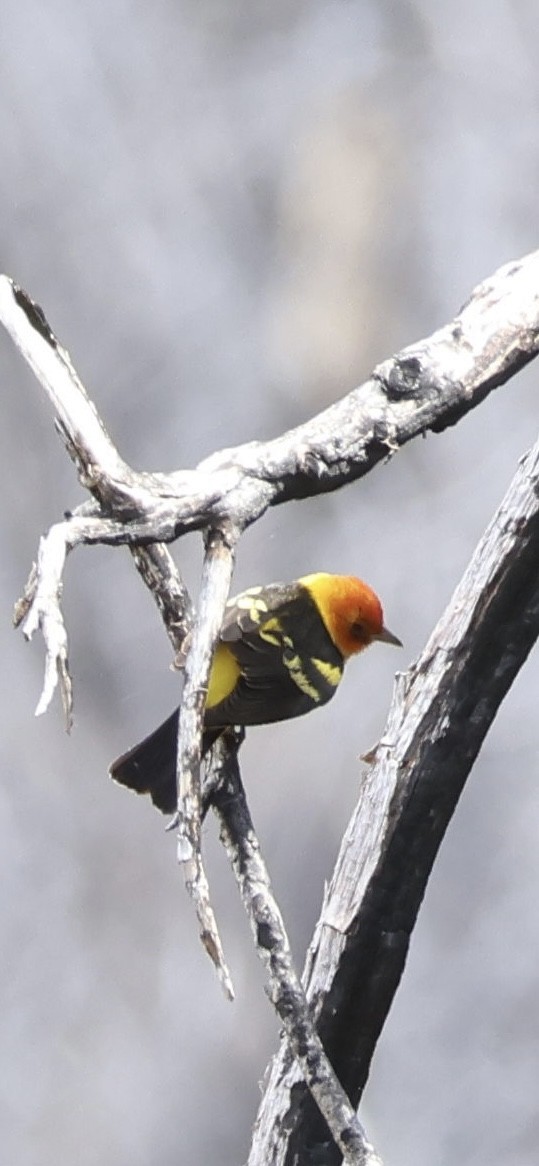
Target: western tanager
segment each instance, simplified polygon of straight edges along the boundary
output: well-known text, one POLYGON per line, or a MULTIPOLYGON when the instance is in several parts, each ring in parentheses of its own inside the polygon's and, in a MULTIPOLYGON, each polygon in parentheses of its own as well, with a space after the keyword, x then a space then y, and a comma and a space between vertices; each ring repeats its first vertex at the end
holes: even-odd
MULTIPOLYGON (((264 724, 299 716, 329 701, 339 685, 346 660, 376 640, 400 646, 400 640, 384 626, 382 605, 369 586, 356 577, 317 573, 290 583, 277 583, 250 588, 229 601, 212 665, 204 721, 203 749, 204 753, 226 727, 264 724)), ((113 763, 109 771, 114 780, 138 792, 149 793, 155 805, 167 815, 176 809, 176 766, 178 709, 153 733, 113 763)))

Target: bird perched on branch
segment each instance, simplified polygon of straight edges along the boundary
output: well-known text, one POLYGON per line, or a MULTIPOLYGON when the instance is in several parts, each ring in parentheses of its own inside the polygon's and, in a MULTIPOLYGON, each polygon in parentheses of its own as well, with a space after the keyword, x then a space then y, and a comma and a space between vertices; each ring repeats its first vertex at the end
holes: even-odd
MULTIPOLYGON (((346 659, 368 647, 375 640, 402 647, 400 640, 384 626, 382 605, 370 587, 356 577, 316 573, 287 584, 278 583, 253 587, 229 601, 212 665, 204 718, 203 753, 207 751, 226 727, 267 724, 299 716, 325 704, 333 696, 341 680, 346 659)), ((149 736, 113 763, 109 772, 114 780, 138 792, 150 794, 153 802, 163 813, 172 813, 176 807, 176 762, 179 709, 149 736)))

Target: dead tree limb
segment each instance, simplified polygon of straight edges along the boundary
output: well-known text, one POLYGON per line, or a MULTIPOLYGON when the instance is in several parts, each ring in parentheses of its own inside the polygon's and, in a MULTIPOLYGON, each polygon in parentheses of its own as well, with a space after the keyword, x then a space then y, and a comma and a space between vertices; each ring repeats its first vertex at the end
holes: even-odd
MULTIPOLYGON (((371 1059, 403 970, 412 931, 436 854, 479 749, 502 701, 539 634, 539 443, 522 460, 509 490, 481 540, 464 575, 420 658, 406 673, 398 676, 385 730, 362 783, 358 804, 347 828, 306 961, 304 983, 326 1051, 351 1100, 358 1105, 368 1075, 371 1059)), ((248 1166, 288 1166, 311 1159, 332 1166, 342 1160, 308 1095, 285 1042, 272 1066, 259 1112, 248 1166)))
MULTIPOLYGON (((40 308, 6 276, 0 276, 0 318, 48 394, 55 410, 57 427, 92 499, 68 514, 42 538, 37 562, 15 616, 28 638, 39 628, 46 646, 45 683, 37 712, 44 712, 59 682, 69 725, 72 697, 65 628, 60 603, 66 554, 80 544, 129 545, 138 568, 181 648, 192 623, 190 600, 163 544, 190 530, 204 530, 209 541, 204 578, 215 603, 204 602, 187 657, 187 698, 182 714, 178 761, 178 816, 182 860, 197 858, 199 911, 204 939, 226 987, 228 980, 200 856, 200 735, 205 688, 211 657, 232 570, 232 550, 241 532, 270 506, 335 489, 357 479, 417 435, 450 426, 528 363, 539 351, 539 252, 504 267, 478 287, 452 323, 378 367, 369 381, 308 422, 270 442, 255 442, 213 455, 195 469, 168 474, 135 472, 121 459, 65 350, 58 344, 40 308), (226 548, 224 557, 214 556, 215 540, 226 548)), ((414 734, 410 698, 427 667, 437 693, 465 690, 459 699, 472 724, 486 729, 524 654, 513 625, 512 669, 492 657, 492 644, 498 644, 490 615, 485 618, 492 635, 488 648, 481 629, 476 641, 500 680, 492 700, 470 705, 465 680, 469 667, 452 654, 457 645, 435 645, 399 694, 407 715, 393 715, 389 730, 399 732, 394 754, 384 742, 365 786, 372 799, 369 822, 363 822, 365 853, 361 882, 366 894, 366 922, 380 916, 386 925, 377 943, 359 944, 365 964, 365 993, 340 1022, 350 1054, 339 1061, 341 1046, 327 1015, 339 1016, 349 985, 345 972, 353 966, 347 941, 360 931, 353 915, 328 898, 309 964, 309 988, 323 1041, 328 1047, 342 1082, 355 1102, 366 1075, 373 1045, 398 980, 419 900, 405 899, 396 878, 405 837, 418 816, 414 785, 406 780, 418 756, 429 755, 431 723, 426 712, 414 734), (386 884, 370 883, 371 866, 381 848, 390 839, 392 861, 384 874, 395 896, 386 895, 386 884), (328 936, 340 935, 344 945, 333 976, 328 936), (385 986, 384 1005, 374 996, 378 1012, 366 1008, 378 977, 385 986), (361 1065, 359 1086, 351 1066, 361 1065), (399 785, 389 785, 397 772, 399 785)), ((322 1145, 327 1135, 295 1088, 291 1151, 294 1156, 299 1141, 322 1145)), ((465 780, 465 766, 457 767, 458 745, 448 731, 446 712, 442 714, 437 757, 448 763, 443 743, 451 737, 450 762, 465 780)), ((425 828, 424 851, 433 858, 443 830, 441 814, 425 828)), ((536 635, 534 600, 521 578, 526 630, 536 635)), ((357 881, 350 880, 350 903, 357 901, 357 881)), ((465 757, 470 766, 475 754, 471 745, 465 757)), ((336 1143, 343 1144, 338 1130, 331 1128, 336 1143)), ((469 630, 470 644, 476 643, 475 628, 469 630)), ((351 1153, 350 1162, 368 1160, 351 1153)))
MULTIPOLYGON (((223 740, 214 747, 215 760, 203 790, 201 817, 212 807, 219 818, 221 839, 229 857, 253 932, 256 949, 269 975, 268 995, 284 1025, 293 1052, 302 1068, 303 1076, 335 1139, 349 1162, 361 1166, 382 1166, 380 1161, 327 1057, 315 1026, 305 994, 293 965, 288 937, 263 858, 240 776, 237 758, 238 741, 230 742, 223 740)), ((176 653, 183 657, 185 640, 191 636, 194 613, 174 563, 165 547, 156 545, 139 552, 133 551, 137 567, 148 587, 159 596, 159 604, 168 634, 176 653), (176 620, 176 604, 178 600, 184 615, 179 624, 176 620)), ((230 996, 232 989, 223 955, 221 948, 216 954, 210 950, 226 992, 230 996)), ((197 903, 197 912, 204 936, 205 919, 197 903)), ((214 934, 212 919, 208 936, 214 934)))
POLYGON ((450 426, 536 356, 539 349, 539 251, 516 262, 509 263, 478 286, 453 322, 377 367, 371 379, 311 420, 268 443, 254 442, 212 455, 195 470, 163 474, 136 473, 122 460, 74 369, 69 355, 57 341, 40 307, 8 277, 0 274, 0 320, 43 386, 55 410, 57 425, 82 481, 96 500, 78 508, 50 530, 41 543, 37 571, 32 575, 16 618, 29 638, 39 626, 44 634, 47 652, 46 677, 39 712, 46 709, 59 680, 69 725, 72 695, 67 666, 67 640, 59 603, 65 555, 77 545, 99 543, 136 546, 171 540, 188 531, 230 525, 239 533, 270 506, 332 490, 359 478, 415 436, 450 426))
POLYGON ((202 798, 200 770, 201 765, 203 721, 212 660, 222 624, 232 576, 236 532, 213 528, 208 534, 202 578, 198 615, 186 661, 184 687, 180 709, 177 764, 178 809, 167 829, 176 829, 178 860, 182 866, 187 890, 195 906, 202 941, 216 969, 226 995, 232 1000, 234 993, 231 977, 227 967, 211 902, 208 882, 202 858, 201 840, 202 798))
POLYGON ((533 359, 539 350, 539 251, 506 265, 477 287, 453 322, 378 366, 369 380, 317 416, 269 442, 254 442, 211 455, 195 469, 166 474, 137 473, 125 464, 117 452, 73 368, 69 356, 56 341, 41 309, 6 276, 0 276, 0 320, 41 382, 57 414, 59 426, 84 483, 100 503, 102 510, 82 509, 89 522, 75 533, 70 545, 83 542, 132 543, 170 541, 189 530, 202 529, 224 521, 233 521, 240 530, 260 517, 269 506, 334 490, 359 478, 414 437, 429 431, 438 432, 453 424, 533 359), (104 522, 105 515, 112 515, 116 521, 104 522))
POLYGON ((214 776, 217 780, 210 802, 220 821, 220 837, 235 873, 243 903, 250 922, 257 952, 269 975, 268 995, 282 1023, 288 1046, 298 1065, 316 1104, 331 1130, 334 1141, 347 1161, 362 1166, 381 1166, 381 1161, 368 1139, 344 1090, 327 1057, 304 992, 293 964, 289 942, 280 911, 274 897, 267 868, 262 857, 240 775, 236 746, 225 737, 217 743, 214 776))

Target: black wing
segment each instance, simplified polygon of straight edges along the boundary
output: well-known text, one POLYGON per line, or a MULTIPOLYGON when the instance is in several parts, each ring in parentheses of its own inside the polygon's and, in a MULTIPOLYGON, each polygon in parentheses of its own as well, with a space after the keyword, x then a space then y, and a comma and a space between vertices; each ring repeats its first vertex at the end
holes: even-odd
POLYGON ((276 613, 283 618, 301 595, 302 588, 296 583, 288 584, 276 583, 268 585, 251 588, 233 598, 227 604, 219 639, 226 643, 234 643, 259 631, 261 624, 276 613))
MULTIPOLYGON (((298 716, 325 702, 334 691, 332 687, 326 690, 319 673, 313 673, 312 662, 302 655, 298 646, 304 639, 311 616, 309 599, 299 584, 274 584, 261 588, 253 588, 232 599, 227 608, 220 637, 235 657, 242 672, 230 696, 206 711, 205 724, 211 726, 234 724, 249 725, 270 723, 298 716)), ((327 634, 322 627, 321 634, 327 640, 327 634)), ((316 623, 320 624, 319 615, 315 612, 316 623)))

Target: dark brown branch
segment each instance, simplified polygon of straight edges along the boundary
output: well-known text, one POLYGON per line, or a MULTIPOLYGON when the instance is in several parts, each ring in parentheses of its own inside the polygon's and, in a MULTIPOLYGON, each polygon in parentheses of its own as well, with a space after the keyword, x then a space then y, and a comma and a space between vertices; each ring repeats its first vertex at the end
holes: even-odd
MULTIPOLYGON (((357 1104, 365 1084, 373 1052, 404 968, 410 937, 436 854, 481 744, 509 687, 539 634, 539 444, 522 461, 508 492, 481 541, 458 588, 417 663, 398 678, 386 728, 363 782, 358 805, 347 829, 307 959, 304 980, 326 1050, 350 1098, 357 1104)), ((249 1166, 292 1166, 307 1147, 323 1147, 323 1163, 332 1166, 341 1159, 308 1096, 300 1075, 283 1047, 274 1062, 259 1113, 249 1166)))

